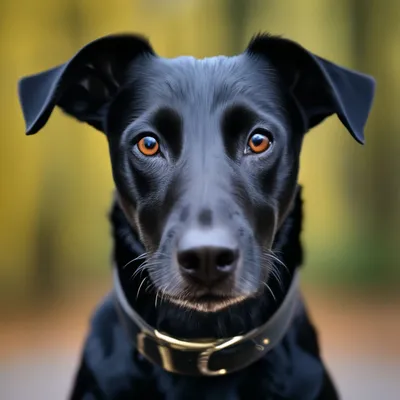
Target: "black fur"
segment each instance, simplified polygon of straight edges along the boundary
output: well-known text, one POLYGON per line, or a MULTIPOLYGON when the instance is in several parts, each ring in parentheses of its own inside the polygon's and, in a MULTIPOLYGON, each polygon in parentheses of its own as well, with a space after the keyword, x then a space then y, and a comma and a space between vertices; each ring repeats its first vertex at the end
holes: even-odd
MULTIPOLYGON (((80 368, 77 375, 71 400, 108 399, 122 400, 136 398, 176 400, 196 399, 225 400, 253 399, 294 400, 312 399, 321 400, 334 400, 338 397, 320 357, 316 333, 309 319, 304 305, 300 304, 294 321, 281 343, 257 363, 242 371, 222 378, 193 378, 173 375, 155 367, 139 356, 130 343, 128 338, 120 325, 111 300, 108 296, 93 317, 89 336, 85 345, 80 368)), ((303 258, 300 238, 302 219, 302 208, 301 195, 299 190, 293 209, 278 233, 275 245, 291 274, 301 263, 303 258)), ((114 245, 114 259, 120 269, 141 252, 133 249, 138 240, 118 205, 115 202, 110 217, 113 229, 114 245)), ((138 303, 131 299, 137 310, 156 326, 160 327, 163 317, 159 315, 163 312, 170 316, 170 310, 154 310, 152 294, 147 291, 148 300, 144 299, 138 303)), ((136 293, 135 282, 126 278, 132 288, 126 287, 128 293, 136 293)), ((235 330, 231 330, 227 335, 234 335, 235 330)), ((260 322, 255 319, 255 326, 260 322)), ((277 286, 276 293, 280 293, 277 286)))
MULTIPOLYGON (((336 114, 354 138, 363 143, 363 131, 374 96, 374 81, 370 77, 338 66, 311 53, 292 41, 267 35, 255 37, 243 53, 234 57, 221 56, 200 60, 189 57, 166 59, 157 56, 147 41, 135 35, 113 35, 90 43, 65 64, 19 81, 19 92, 28 134, 36 133, 43 127, 55 107, 107 134, 116 194, 111 216, 114 239, 114 262, 119 270, 124 291, 130 303, 151 326, 179 338, 225 338, 248 332, 268 320, 283 300, 295 270, 302 264, 301 232, 302 212, 300 189, 297 182, 300 155, 304 134, 328 116, 336 114)), ((107 298, 95 313, 72 394, 72 400, 164 399, 169 400, 196 399, 224 400, 247 399, 334 400, 338 398, 320 358, 316 335, 302 302, 283 340, 261 360, 234 374, 216 378, 197 378, 170 374, 142 359, 129 341, 119 321, 111 299, 107 298)))

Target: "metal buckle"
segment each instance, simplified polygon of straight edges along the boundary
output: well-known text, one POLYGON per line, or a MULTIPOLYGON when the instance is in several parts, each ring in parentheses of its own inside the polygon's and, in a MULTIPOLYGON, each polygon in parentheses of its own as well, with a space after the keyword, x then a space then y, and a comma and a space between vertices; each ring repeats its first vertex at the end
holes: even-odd
POLYGON ((171 354, 171 349, 172 349, 184 352, 193 351, 198 351, 199 353, 197 360, 197 367, 201 375, 208 376, 218 376, 227 374, 230 370, 226 369, 212 370, 209 367, 209 361, 211 356, 215 353, 237 343, 242 340, 243 336, 237 336, 227 340, 220 339, 215 341, 191 342, 174 338, 155 330, 154 333, 143 331, 137 335, 137 348, 142 355, 151 360, 152 359, 151 355, 146 352, 144 343, 147 338, 156 345, 160 357, 162 361, 162 367, 169 372, 184 373, 175 368, 171 354))
POLYGON ((236 336, 213 347, 207 349, 200 353, 198 360, 198 368, 201 373, 206 376, 218 376, 227 374, 229 372, 227 369, 211 370, 209 368, 209 362, 211 355, 218 351, 222 350, 242 340, 243 336, 236 336))

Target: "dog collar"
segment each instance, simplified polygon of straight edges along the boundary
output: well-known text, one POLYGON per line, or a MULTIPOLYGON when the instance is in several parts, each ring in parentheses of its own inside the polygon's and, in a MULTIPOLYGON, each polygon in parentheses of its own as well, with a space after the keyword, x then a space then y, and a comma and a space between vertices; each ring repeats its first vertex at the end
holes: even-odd
POLYGON ((152 363, 161 366, 164 370, 178 374, 196 376, 220 376, 240 370, 250 365, 260 359, 280 341, 286 332, 292 320, 298 300, 299 274, 296 270, 288 291, 280 306, 267 322, 245 334, 228 338, 209 340, 200 339, 196 340, 188 340, 175 338, 152 327, 131 307, 122 288, 117 267, 113 269, 114 288, 114 295, 117 311, 121 321, 139 353, 152 363))

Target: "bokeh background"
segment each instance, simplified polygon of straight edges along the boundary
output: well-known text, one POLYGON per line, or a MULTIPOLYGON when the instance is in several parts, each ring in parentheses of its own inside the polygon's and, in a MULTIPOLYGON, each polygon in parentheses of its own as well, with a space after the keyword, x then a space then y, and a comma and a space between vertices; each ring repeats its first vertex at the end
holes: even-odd
POLYGON ((148 36, 159 55, 170 57, 188 53, 200 57, 241 52, 254 32, 267 31, 297 40, 315 53, 343 65, 374 75, 377 80, 377 95, 366 131, 366 146, 359 146, 334 116, 307 135, 303 152, 300 181, 304 186, 306 220, 303 237, 307 255, 303 275, 304 291, 320 333, 323 352, 345 399, 400 399, 400 271, 398 250, 400 243, 400 113, 400 3, 395 0, 118 0, 111 1, 81 0, 1 0, 0 5, 0 118, 1 122, 0 169, 0 396, 1 400, 46 399, 66 399, 91 310, 110 287, 110 255, 111 243, 107 218, 113 187, 106 140, 101 134, 66 117, 56 110, 46 127, 37 135, 25 138, 23 120, 17 97, 17 81, 21 76, 41 71, 68 60, 81 46, 102 35, 117 32, 140 32, 148 36))

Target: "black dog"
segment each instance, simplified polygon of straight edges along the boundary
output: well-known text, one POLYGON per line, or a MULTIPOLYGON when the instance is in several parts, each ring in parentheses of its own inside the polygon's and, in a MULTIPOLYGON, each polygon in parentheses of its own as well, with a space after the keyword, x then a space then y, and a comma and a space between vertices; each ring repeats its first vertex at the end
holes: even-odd
POLYGON ((107 298, 94 316, 71 399, 216 399, 288 399, 292 400, 337 399, 337 394, 320 358, 316 335, 297 289, 298 268, 302 262, 301 236, 302 207, 298 183, 299 157, 304 134, 328 116, 336 114, 354 138, 363 143, 363 132, 374 94, 373 78, 340 67, 312 54, 292 41, 267 35, 255 37, 244 53, 234 57, 221 56, 200 60, 189 57, 166 59, 158 57, 144 38, 132 35, 116 35, 99 39, 86 46, 67 63, 45 72, 20 80, 19 92, 28 134, 34 134, 44 126, 55 106, 107 134, 117 195, 111 214, 114 238, 115 294, 107 298))

